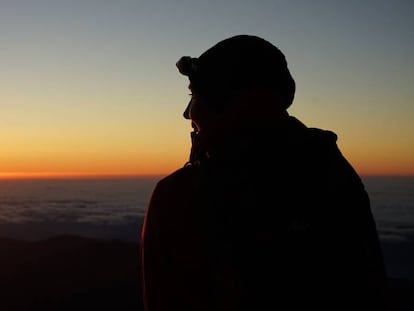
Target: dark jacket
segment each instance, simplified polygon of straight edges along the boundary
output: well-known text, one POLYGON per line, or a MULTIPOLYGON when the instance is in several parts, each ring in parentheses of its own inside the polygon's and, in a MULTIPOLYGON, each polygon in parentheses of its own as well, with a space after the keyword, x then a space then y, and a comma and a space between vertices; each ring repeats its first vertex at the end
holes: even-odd
POLYGON ((359 176, 341 153, 336 144, 336 136, 333 132, 307 127, 292 116, 286 121, 274 127, 259 130, 239 131, 222 137, 193 143, 193 165, 188 165, 159 181, 152 195, 142 231, 142 259, 144 298, 147 311, 164 310, 300 310, 306 309, 329 310, 386 310, 386 276, 376 226, 371 212, 369 199, 359 176))

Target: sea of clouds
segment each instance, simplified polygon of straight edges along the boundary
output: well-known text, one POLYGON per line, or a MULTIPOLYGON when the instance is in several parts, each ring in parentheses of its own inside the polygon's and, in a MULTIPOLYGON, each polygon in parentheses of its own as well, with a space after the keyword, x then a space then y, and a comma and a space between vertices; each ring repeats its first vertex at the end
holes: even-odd
MULTIPOLYGON (((126 240, 139 240, 139 234, 145 212, 153 189, 156 183, 160 178, 153 178, 116 179, 50 180, 0 180, 0 236, 33 240, 46 238, 54 235, 69 234, 92 237, 111 238, 126 240)), ((398 277, 414 279, 414 177, 365 177, 363 180, 370 198, 372 211, 376 222, 389 274, 398 277)))

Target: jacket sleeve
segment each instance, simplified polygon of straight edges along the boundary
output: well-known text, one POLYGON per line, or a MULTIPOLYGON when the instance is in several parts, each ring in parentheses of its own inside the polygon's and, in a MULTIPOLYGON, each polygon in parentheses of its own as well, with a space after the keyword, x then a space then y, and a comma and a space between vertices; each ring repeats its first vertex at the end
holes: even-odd
POLYGON ((171 299, 171 284, 169 284, 170 277, 168 275, 171 270, 168 265, 168 259, 165 253, 165 241, 162 233, 163 227, 163 210, 167 207, 164 201, 164 196, 162 184, 158 183, 153 192, 146 212, 141 233, 141 268, 144 309, 145 311, 168 310, 168 303, 171 299))
POLYGON ((371 210, 371 206, 369 197, 362 180, 355 170, 342 154, 336 145, 334 151, 333 171, 336 175, 330 179, 330 185, 333 192, 339 200, 337 203, 341 217, 340 226, 346 234, 343 240, 345 241, 344 255, 347 259, 347 267, 353 267, 352 272, 357 272, 356 283, 363 289, 365 298, 378 310, 388 310, 389 304, 388 289, 386 272, 379 238, 374 217, 371 210))
POLYGON ((193 203, 195 193, 197 193, 198 177, 196 169, 186 168, 176 172, 162 180, 157 184, 150 199, 141 232, 141 264, 144 311, 187 310, 207 310, 205 284, 201 281, 207 278, 206 273, 203 250, 200 244, 200 233, 193 203))

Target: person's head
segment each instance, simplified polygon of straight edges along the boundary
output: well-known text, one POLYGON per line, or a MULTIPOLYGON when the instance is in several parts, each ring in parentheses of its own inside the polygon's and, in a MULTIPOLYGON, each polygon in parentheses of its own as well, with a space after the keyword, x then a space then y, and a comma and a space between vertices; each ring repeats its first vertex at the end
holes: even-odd
POLYGON ((192 98, 184 113, 184 117, 192 120, 198 129, 203 128, 210 122, 227 113, 226 119, 231 115, 233 119, 243 117, 236 114, 249 114, 262 109, 264 104, 275 110, 285 111, 292 104, 295 91, 295 83, 289 71, 284 54, 275 46, 269 42, 259 37, 250 35, 237 35, 221 41, 201 54, 198 58, 183 56, 176 64, 181 74, 188 76, 190 83, 189 87, 192 94, 192 98))

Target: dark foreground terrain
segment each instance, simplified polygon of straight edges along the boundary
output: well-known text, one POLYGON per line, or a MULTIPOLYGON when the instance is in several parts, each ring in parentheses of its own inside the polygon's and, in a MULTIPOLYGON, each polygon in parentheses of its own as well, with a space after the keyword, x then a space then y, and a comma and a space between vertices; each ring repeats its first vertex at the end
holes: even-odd
MULTIPOLYGON (((33 311, 66 310, 89 311, 94 310, 143 311, 140 283, 139 254, 139 243, 85 238, 73 236, 60 236, 54 238, 33 242, 0 238, 0 307, 2 311, 22 310, 33 311)), ((414 281, 398 279, 390 279, 390 293, 395 305, 395 310, 414 310, 414 281)))
POLYGON ((41 310, 45 311, 54 310, 89 310, 142 310, 139 263, 139 248, 137 243, 117 241, 108 241, 69 236, 61 236, 54 238, 36 242, 31 242, 7 239, 0 239, 0 307, 1 311, 22 310, 41 310))

